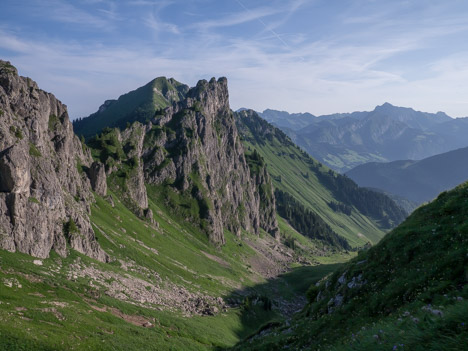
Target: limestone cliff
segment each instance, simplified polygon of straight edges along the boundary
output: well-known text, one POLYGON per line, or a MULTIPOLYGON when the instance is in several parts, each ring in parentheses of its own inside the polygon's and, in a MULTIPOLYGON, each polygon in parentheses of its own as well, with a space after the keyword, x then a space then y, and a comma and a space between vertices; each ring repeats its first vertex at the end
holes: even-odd
POLYGON ((144 167, 146 181, 151 184, 173 183, 180 193, 189 193, 198 200, 200 207, 200 215, 206 225, 211 240, 216 243, 224 243, 223 227, 239 235, 242 229, 257 233, 261 227, 276 236, 278 232, 275 216, 265 215, 263 211, 274 212, 274 197, 264 198, 260 196, 262 185, 271 183, 267 175, 259 175, 252 173, 246 161, 243 147, 239 139, 233 115, 229 105, 227 81, 224 77, 216 81, 213 77, 209 82, 202 80, 193 88, 188 91, 185 99, 164 110, 149 123, 143 151, 144 167))
POLYGON ((174 211, 179 210, 185 219, 197 221, 208 234, 211 241, 218 244, 224 244, 224 227, 240 236, 242 229, 256 233, 262 228, 277 238, 279 233, 275 215, 274 199, 270 179, 264 168, 255 173, 248 165, 243 147, 239 138, 233 114, 230 109, 227 82, 225 78, 217 80, 213 79, 209 81, 202 80, 196 86, 187 91, 180 101, 174 101, 171 106, 157 111, 152 119, 144 125, 137 121, 121 131, 117 129, 105 129, 103 133, 89 142, 91 146, 100 150, 101 159, 106 165, 108 174, 117 186, 126 190, 122 194, 130 199, 134 209, 142 216, 148 205, 145 183, 157 187, 162 191, 168 193, 167 201, 179 199, 179 203, 173 203, 174 211))
POLYGON ((19 76, 16 69, 8 62, 0 61, 0 247, 12 251, 18 251, 42 258, 47 257, 52 249, 62 256, 67 256, 67 245, 80 252, 105 262, 109 258, 95 240, 95 236, 88 218, 89 205, 93 198, 90 182, 83 169, 91 166, 92 158, 75 135, 67 113, 66 107, 51 94, 39 89, 36 83, 30 79, 19 76))

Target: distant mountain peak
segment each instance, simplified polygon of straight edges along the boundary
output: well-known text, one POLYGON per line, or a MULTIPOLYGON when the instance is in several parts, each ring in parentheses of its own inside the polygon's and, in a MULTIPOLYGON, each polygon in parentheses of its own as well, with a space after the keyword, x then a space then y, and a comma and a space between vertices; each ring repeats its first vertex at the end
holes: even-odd
POLYGON ((386 102, 381 105, 376 106, 374 110, 375 111, 383 111, 400 110, 404 110, 417 112, 414 109, 405 107, 397 106, 387 102, 386 102))
POLYGON ((439 117, 447 119, 447 118, 454 119, 448 115, 444 112, 440 111, 438 111, 435 115, 439 117))

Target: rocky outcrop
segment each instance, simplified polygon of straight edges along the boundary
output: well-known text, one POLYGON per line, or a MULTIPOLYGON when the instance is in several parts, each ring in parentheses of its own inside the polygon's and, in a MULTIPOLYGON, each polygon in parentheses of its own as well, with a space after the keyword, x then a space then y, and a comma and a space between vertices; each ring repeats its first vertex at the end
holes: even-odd
POLYGON ((198 201, 202 221, 207 228, 211 241, 220 244, 224 243, 224 227, 239 235, 242 229, 257 233, 261 227, 276 236, 279 232, 274 213, 275 209, 270 179, 265 171, 258 175, 250 169, 245 158, 245 152, 239 138, 233 114, 229 107, 227 81, 224 77, 217 80, 213 78, 209 81, 201 81, 193 88, 188 91, 185 99, 164 110, 149 123, 143 147, 144 170, 146 182, 156 185, 167 183, 171 183, 176 192, 189 194, 198 201))
POLYGON ((91 184, 92 189, 100 196, 105 196, 107 192, 107 180, 104 163, 97 162, 93 162, 88 172, 88 174, 91 184))
POLYGON ((52 95, 39 89, 36 83, 30 79, 19 76, 16 69, 8 62, 0 61, 0 247, 10 251, 18 251, 42 258, 47 257, 52 249, 62 256, 67 256, 67 241, 71 248, 104 262, 109 258, 96 242, 94 233, 88 218, 89 205, 93 199, 90 182, 82 168, 91 166, 92 160, 90 154, 74 134, 65 106, 52 95), (66 230, 69 223, 73 223, 72 230, 66 230))
POLYGON ((260 227, 273 236, 278 240, 280 239, 280 233, 277 220, 276 213, 275 199, 273 187, 271 183, 271 180, 265 165, 264 164, 259 173, 255 178, 255 184, 258 190, 258 192, 260 207, 259 215, 260 227))
POLYGON ((145 130, 144 126, 137 122, 124 130, 121 134, 121 142, 124 148, 127 152, 128 159, 132 165, 132 169, 126 182, 129 197, 131 198, 140 209, 148 209, 148 202, 143 169, 143 165, 141 161, 145 130))

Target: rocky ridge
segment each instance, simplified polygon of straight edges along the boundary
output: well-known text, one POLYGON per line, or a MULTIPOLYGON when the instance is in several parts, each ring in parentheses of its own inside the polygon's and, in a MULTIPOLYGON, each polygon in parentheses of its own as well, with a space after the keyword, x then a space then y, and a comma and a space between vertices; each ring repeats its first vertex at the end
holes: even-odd
POLYGON ((83 170, 91 166, 92 162, 91 154, 81 143, 74 133, 68 115, 66 107, 51 94, 39 89, 36 83, 30 79, 19 76, 17 70, 8 62, 0 61, 0 247, 10 251, 18 251, 42 258, 48 257, 51 250, 55 250, 60 256, 67 256, 68 246, 82 253, 102 261, 108 260, 108 256, 97 243, 88 216, 93 198, 90 181, 83 170))
MULTIPOLYGON (((243 147, 239 138, 233 114, 229 107, 227 81, 224 77, 217 80, 213 78, 209 81, 202 80, 193 88, 188 91, 185 99, 161 111, 147 125, 133 124, 130 129, 140 128, 141 134, 145 128, 144 138, 136 138, 136 132, 123 131, 122 135, 134 135, 128 140, 136 140, 135 155, 143 160, 143 170, 146 183, 154 185, 169 184, 174 191, 191 196, 198 202, 200 218, 208 233, 211 241, 218 244, 224 244, 224 227, 240 236, 242 229, 256 233, 262 228, 277 238, 280 232, 276 221, 273 189, 265 167, 254 171, 248 165, 243 147)), ((142 176, 139 170, 137 178, 142 176)))

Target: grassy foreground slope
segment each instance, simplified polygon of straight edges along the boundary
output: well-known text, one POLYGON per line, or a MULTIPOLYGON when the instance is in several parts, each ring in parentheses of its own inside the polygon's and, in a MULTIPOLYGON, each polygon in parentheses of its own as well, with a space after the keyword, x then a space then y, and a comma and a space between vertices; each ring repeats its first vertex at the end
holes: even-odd
MULTIPOLYGON (((226 231, 227 244, 218 249, 208 242, 206 235, 173 214, 157 201, 157 195, 149 188, 151 195, 150 206, 158 225, 139 219, 114 196, 114 208, 103 198, 96 196, 97 201, 92 207, 92 223, 100 244, 114 258, 110 264, 101 263, 73 251, 66 259, 53 253, 49 259, 39 260, 27 255, 0 251, 0 350, 202 350, 231 346, 254 331, 261 325, 271 320, 282 320, 279 308, 273 300, 273 310, 266 310, 261 306, 253 306, 246 314, 241 300, 227 304, 212 302, 219 297, 241 299, 244 289, 268 282, 256 268, 262 263, 260 249, 268 255, 278 243, 266 233, 258 237, 244 233, 243 241, 226 231)), ((286 302, 296 298, 295 286, 280 284, 286 302)), ((285 256, 276 263, 286 269, 289 264, 285 256)))
MULTIPOLYGON (((257 116, 245 111, 237 114, 238 128, 243 140, 244 146, 248 151, 257 150, 267 163, 267 168, 272 178, 274 187, 290 194, 308 208, 315 212, 338 234, 347 239, 352 246, 362 246, 368 242, 377 243, 384 235, 388 228, 388 224, 365 215, 354 206, 344 205, 350 210, 350 214, 340 211, 335 211, 329 205, 337 202, 337 196, 326 182, 331 171, 332 177, 341 177, 333 172, 327 167, 316 161, 298 147, 282 132, 257 116)), ((389 201, 388 207, 382 207, 394 211, 395 215, 391 213, 385 214, 381 217, 392 215, 392 219, 400 221, 404 219, 404 213, 390 200, 385 195, 378 200, 389 201)), ((379 204, 376 206, 385 206, 385 204, 379 204)))
POLYGON ((314 350, 465 350, 468 343, 468 224, 466 220, 468 213, 468 182, 449 192, 444 192, 433 202, 416 210, 406 221, 386 236, 380 243, 366 251, 360 252, 356 258, 341 267, 330 276, 308 290, 309 304, 289 325, 270 329, 243 342, 238 349, 247 350, 279 350, 284 348, 314 350))

